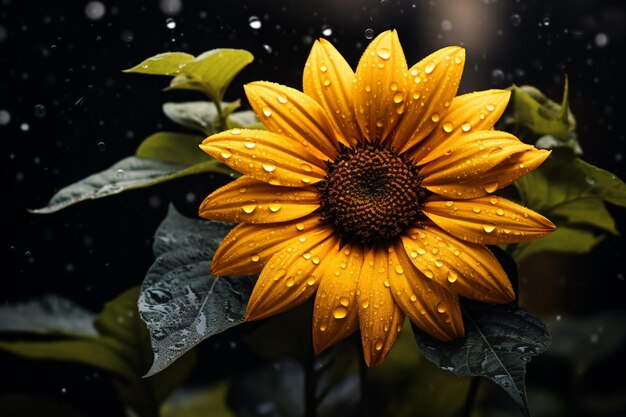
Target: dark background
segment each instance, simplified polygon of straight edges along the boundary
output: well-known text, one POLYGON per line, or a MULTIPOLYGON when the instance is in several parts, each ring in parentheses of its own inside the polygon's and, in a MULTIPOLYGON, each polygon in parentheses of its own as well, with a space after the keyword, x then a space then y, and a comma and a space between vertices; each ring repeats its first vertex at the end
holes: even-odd
MULTIPOLYGON (((202 198, 229 178, 205 174, 96 201, 84 202, 52 215, 31 215, 26 209, 44 206, 55 191, 130 155, 144 138, 158 130, 182 131, 161 113, 162 102, 204 99, 190 92, 162 92, 169 79, 120 73, 145 58, 164 51, 183 51, 196 55, 215 47, 244 48, 254 53, 255 61, 236 78, 226 96, 229 101, 243 96, 242 84, 254 80, 269 80, 300 88, 302 70, 314 38, 327 36, 354 67, 368 41, 365 30, 397 29, 410 65, 440 47, 457 43, 467 48, 467 62, 461 92, 526 84, 534 85, 559 102, 565 73, 569 76, 572 107, 585 160, 626 178, 624 155, 624 75, 619 63, 623 54, 626 17, 622 0, 528 1, 501 0, 405 1, 390 0, 242 1, 155 0, 151 1, 104 1, 95 5, 85 1, 44 1, 0 0, 0 144, 2 148, 2 249, 8 262, 1 270, 0 303, 15 302, 49 292, 61 294, 94 311, 128 287, 139 284, 152 261, 151 236, 164 216, 170 200, 187 215, 193 216, 202 198), (249 23, 256 16, 262 25, 256 30, 249 23)), ((609 309, 624 309, 625 288, 622 240, 608 236, 591 254, 583 256, 547 255, 530 258, 521 268, 521 304, 546 320, 609 309)), ((624 210, 610 207, 620 230, 626 230, 624 210)), ((603 343, 601 332, 594 343, 603 343)))

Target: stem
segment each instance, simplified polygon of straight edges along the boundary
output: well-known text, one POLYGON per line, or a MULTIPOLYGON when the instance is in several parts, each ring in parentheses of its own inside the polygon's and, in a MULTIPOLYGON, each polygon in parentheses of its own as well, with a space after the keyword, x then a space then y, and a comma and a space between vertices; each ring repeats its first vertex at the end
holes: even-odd
POLYGON ((461 417, 470 417, 472 413, 476 403, 479 386, 481 381, 479 377, 472 377, 470 384, 461 415, 461 417))
POLYGON ((305 382, 304 386, 305 392, 305 417, 316 417, 317 412, 316 395, 316 381, 315 372, 314 368, 315 358, 312 352, 308 359, 304 364, 305 376, 305 382))
POLYGON ((361 411, 360 415, 363 417, 370 417, 370 398, 369 391, 370 391, 368 375, 368 368, 363 356, 362 347, 357 352, 359 364, 359 374, 360 390, 361 398, 360 405, 361 411))
POLYGON ((215 104, 218 114, 218 131, 222 131, 226 129, 226 118, 223 111, 222 107, 222 103, 220 99, 214 98, 215 104))

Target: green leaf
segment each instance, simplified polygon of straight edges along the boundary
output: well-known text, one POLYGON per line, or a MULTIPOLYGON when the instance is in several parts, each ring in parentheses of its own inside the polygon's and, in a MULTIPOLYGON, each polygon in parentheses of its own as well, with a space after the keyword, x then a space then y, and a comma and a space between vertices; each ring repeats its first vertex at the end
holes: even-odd
POLYGON ((525 416, 529 416, 528 404, 524 382, 525 366, 535 356, 543 352, 549 343, 550 337, 546 328, 541 322, 526 311, 512 304, 504 305, 490 305, 468 302, 464 309, 465 336, 448 342, 443 342, 414 327, 415 338, 425 357, 442 369, 459 376, 482 376, 491 380, 504 389, 520 408, 525 416))
POLYGON ((110 372, 123 378, 131 380, 137 377, 133 369, 119 356, 107 346, 101 343, 97 337, 83 337, 71 340, 51 341, 0 341, 0 349, 30 359, 51 360, 83 364, 102 370, 110 372))
POLYGON ((156 231, 153 249, 156 260, 144 279, 138 304, 141 316, 148 326, 154 353, 154 363, 146 376, 154 375, 168 367, 182 355, 203 340, 207 338, 244 322, 244 316, 247 302, 255 281, 254 277, 216 277, 210 274, 210 260, 231 226, 222 223, 202 221, 183 217, 171 206, 168 215, 156 231))
POLYGON ((185 389, 178 392, 162 407, 161 412, 162 417, 235 417, 226 404, 226 396, 229 387, 227 383, 221 383, 214 386, 191 390, 185 389))
POLYGON ((86 335, 93 336, 97 334, 93 324, 94 315, 69 299, 50 294, 19 304, 0 306, 0 332, 12 332, 71 335, 86 335))
POLYGON ((221 102, 227 88, 235 76, 246 66, 254 60, 253 55, 247 51, 239 49, 214 49, 203 53, 190 62, 185 65, 183 69, 183 73, 202 85, 204 89, 214 102, 221 102))
POLYGON ((237 128, 265 129, 263 125, 258 119, 253 111, 241 111, 239 112, 235 112, 230 115, 227 120, 227 125, 228 129, 237 128))
POLYGON ((88 415, 74 407, 78 404, 72 404, 69 399, 64 400, 33 392, 2 392, 0 395, 0 409, 4 415, 14 417, 32 417, 51 416, 74 417, 88 417, 88 415))
MULTIPOLYGON (((163 110, 168 118, 184 127, 202 132, 206 135, 210 135, 217 132, 219 124, 218 113, 215 103, 206 101, 199 101, 195 102, 175 103, 164 103, 163 110)), ((226 117, 240 106, 240 101, 229 102, 222 102, 222 112, 226 117)))
POLYGON ((136 152, 137 157, 184 166, 189 166, 209 161, 213 161, 213 159, 199 148, 199 145, 205 137, 194 135, 169 132, 158 132, 148 137, 141 143, 136 152))
POLYGON ((148 58, 139 64, 122 72, 160 75, 175 75, 181 72, 181 69, 188 63, 194 60, 194 56, 186 53, 178 52, 165 52, 148 58))
POLYGON ((569 108, 568 101, 568 83, 566 79, 562 102, 559 104, 551 100, 535 87, 529 86, 513 86, 509 88, 512 94, 506 113, 502 120, 503 129, 514 133, 527 143, 531 143, 541 148, 568 147, 580 153, 580 147, 575 133, 576 123, 575 119, 569 108))
POLYGON ((532 253, 542 250, 550 250, 563 252, 586 253, 602 238, 594 235, 594 231, 598 233, 605 232, 617 234, 614 221, 605 206, 605 201, 626 208, 626 184, 611 173, 589 164, 574 156, 568 149, 554 150, 552 155, 542 166, 518 180, 515 184, 520 194, 523 204, 551 219, 557 226, 557 230, 545 238, 519 244, 514 253, 516 259, 520 260, 532 253))

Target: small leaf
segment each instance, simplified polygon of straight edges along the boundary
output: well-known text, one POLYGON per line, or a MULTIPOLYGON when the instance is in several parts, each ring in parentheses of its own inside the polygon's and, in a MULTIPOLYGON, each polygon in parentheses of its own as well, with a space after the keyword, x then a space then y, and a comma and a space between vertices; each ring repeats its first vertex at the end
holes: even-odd
POLYGON ((163 405, 161 411, 163 417, 235 417, 235 415, 228 407, 226 403, 226 396, 228 388, 228 383, 221 383, 217 385, 205 388, 187 389, 178 390, 167 403, 163 405))
POLYGON ((204 89, 214 102, 221 102, 227 88, 235 76, 246 66, 254 60, 253 55, 247 51, 239 49, 214 49, 203 53, 187 64, 183 69, 183 73, 202 85, 204 89))
POLYGON ((530 416, 524 382, 525 367, 532 357, 542 353, 549 343, 550 337, 546 327, 537 319, 524 310, 512 304, 504 305, 490 305, 468 302, 464 311, 465 336, 448 342, 443 342, 414 327, 415 338, 425 357, 438 366, 459 376, 482 376, 490 379, 507 392, 523 412, 525 416, 530 416))
POLYGON ((194 56, 186 53, 178 52, 165 52, 148 58, 139 64, 122 72, 160 75, 174 75, 179 74, 186 64, 194 60, 194 56))
POLYGON ((227 126, 229 129, 236 128, 245 128, 260 129, 264 129, 264 127, 258 119, 253 111, 241 111, 239 112, 235 112, 230 115, 227 120, 227 126))
MULTIPOLYGON (((214 103, 206 101, 199 101, 195 102, 175 103, 164 103, 163 110, 167 117, 184 127, 202 132, 206 135, 210 135, 216 133, 219 124, 217 108, 214 103)), ((225 102, 222 103, 224 116, 227 116, 240 106, 240 100, 229 103, 225 102)))
POLYGON ((582 153, 575 133, 576 123, 575 119, 569 108, 568 101, 568 84, 566 79, 562 102, 559 104, 551 100, 535 87, 529 86, 523 86, 519 87, 514 85, 510 88, 512 95, 504 117, 502 118, 503 130, 512 132, 528 143, 535 144, 537 147, 551 149, 558 146, 572 148, 578 153, 582 153))
POLYGON ((563 252, 584 253, 589 251, 595 244, 601 240, 601 236, 595 236, 593 232, 606 232, 617 234, 614 221, 605 206, 605 201, 626 208, 626 184, 611 173, 589 164, 576 157, 568 149, 554 150, 552 155, 542 166, 518 180, 515 184, 525 205, 551 219, 557 226, 557 230, 545 238, 519 244, 514 251, 515 259, 520 260, 532 253, 542 250, 550 250, 563 252))
POLYGON ((154 354, 154 363, 146 376, 153 375, 168 367, 182 355, 201 341, 234 326, 243 323, 246 305, 255 281, 254 277, 215 277, 210 274, 210 261, 215 251, 231 227, 222 223, 202 221, 185 218, 172 207, 157 231, 153 248, 156 260, 148 272, 143 282, 138 304, 141 316, 149 328, 154 354))
POLYGON ((94 315, 72 301, 56 295, 49 294, 20 304, 0 306, 0 332, 21 332, 47 334, 86 335, 93 336, 97 334, 93 324, 94 315))

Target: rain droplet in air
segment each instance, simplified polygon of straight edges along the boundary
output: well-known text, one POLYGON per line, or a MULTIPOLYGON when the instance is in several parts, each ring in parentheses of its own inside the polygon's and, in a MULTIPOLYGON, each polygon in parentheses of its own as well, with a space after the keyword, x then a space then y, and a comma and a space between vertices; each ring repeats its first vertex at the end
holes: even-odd
POLYGON ((322 28, 322 34, 327 37, 332 35, 333 31, 331 27, 327 25, 324 25, 322 28))
POLYGON ((262 23, 260 19, 256 16, 252 16, 248 19, 248 23, 251 28, 257 30, 255 29, 259 29, 262 27, 262 23))
POLYGON ((166 20, 166 26, 167 28, 172 30, 176 28, 176 23, 174 19, 173 18, 169 18, 167 19, 166 20))
POLYGON ((365 29, 364 34, 365 38, 369 40, 374 38, 374 30, 370 28, 366 28, 368 29, 365 29))
POLYGON ((521 22, 521 16, 518 14, 514 14, 510 16, 510 18, 511 24, 515 27, 519 26, 521 22))

